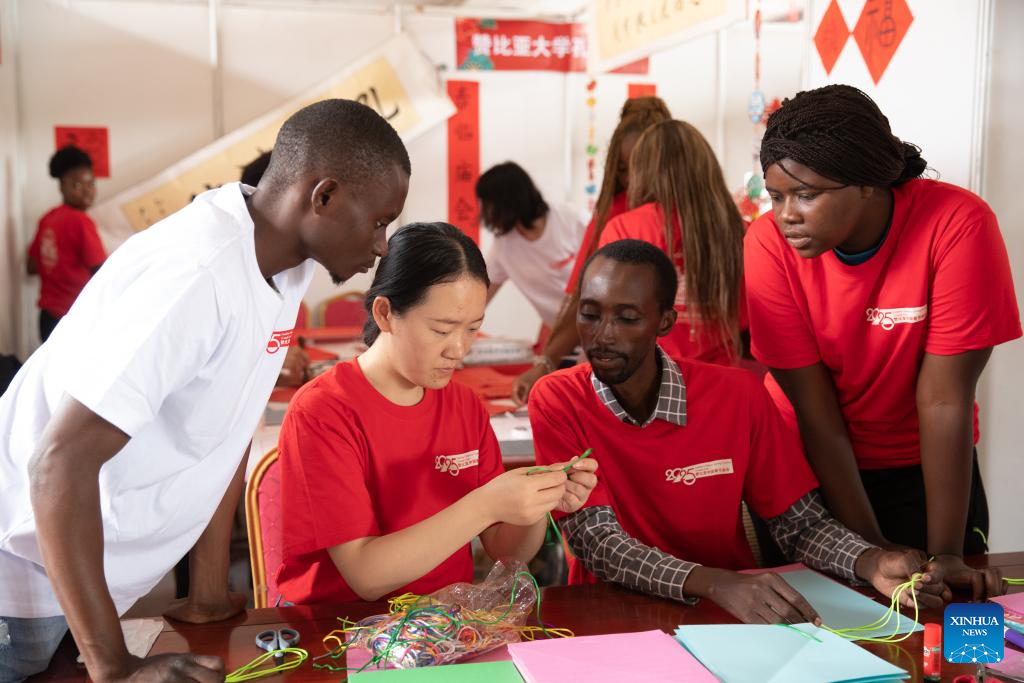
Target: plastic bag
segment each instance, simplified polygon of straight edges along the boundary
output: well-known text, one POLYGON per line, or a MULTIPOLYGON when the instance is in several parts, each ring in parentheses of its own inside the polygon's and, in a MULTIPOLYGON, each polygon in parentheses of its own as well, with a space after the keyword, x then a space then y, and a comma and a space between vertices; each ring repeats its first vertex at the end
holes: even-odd
POLYGON ((481 654, 521 639, 521 631, 538 598, 537 584, 520 560, 497 561, 482 584, 456 583, 420 598, 406 607, 391 614, 374 615, 358 622, 350 629, 351 639, 347 649, 358 648, 368 651, 371 658, 366 668, 414 668, 452 663, 481 654))

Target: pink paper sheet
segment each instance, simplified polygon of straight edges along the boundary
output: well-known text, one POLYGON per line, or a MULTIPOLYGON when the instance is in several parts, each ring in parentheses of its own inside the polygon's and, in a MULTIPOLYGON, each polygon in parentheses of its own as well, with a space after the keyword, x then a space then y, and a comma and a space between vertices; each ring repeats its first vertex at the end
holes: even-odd
POLYGON ((1015 679, 1020 679, 1024 678, 1024 654, 1014 649, 1010 646, 1006 646, 1003 660, 1000 663, 987 665, 988 669, 1015 679))
POLYGON ((1016 593, 990 598, 990 600, 1003 606, 1006 618, 1018 623, 1024 623, 1024 592, 1018 592, 1016 593))
POLYGON ((577 637, 565 639, 539 640, 509 645, 508 650, 517 668, 527 683, 541 683, 553 681, 586 681, 590 683, 620 683, 633 680, 654 683, 686 681, 690 683, 717 683, 718 679, 672 637, 659 630, 641 632, 577 637))

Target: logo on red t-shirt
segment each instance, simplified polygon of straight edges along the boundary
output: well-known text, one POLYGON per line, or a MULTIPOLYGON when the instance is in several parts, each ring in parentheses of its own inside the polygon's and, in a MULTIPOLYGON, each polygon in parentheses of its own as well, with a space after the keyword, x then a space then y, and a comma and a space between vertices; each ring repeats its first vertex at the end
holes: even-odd
POLYGON ((286 330, 284 331, 275 331, 268 342, 266 351, 272 355, 277 352, 282 348, 290 346, 294 332, 294 330, 286 330))
POLYGON ((730 474, 734 472, 732 459, 720 459, 686 467, 667 469, 665 473, 666 481, 674 484, 682 482, 686 485, 693 485, 698 479, 713 476, 730 474))
POLYGON ((40 257, 42 268, 47 272, 51 271, 57 266, 59 259, 59 252, 56 235, 52 228, 46 228, 42 233, 40 239, 40 257))
POLYGON ((889 309, 877 308, 866 308, 866 320, 875 326, 880 326, 884 331, 892 330, 896 324, 912 324, 926 320, 928 308, 927 304, 917 307, 893 308, 889 309))
POLYGON ((439 455, 435 457, 435 469, 440 472, 446 472, 452 476, 457 476, 462 470, 479 465, 479 450, 474 450, 458 455, 439 455))

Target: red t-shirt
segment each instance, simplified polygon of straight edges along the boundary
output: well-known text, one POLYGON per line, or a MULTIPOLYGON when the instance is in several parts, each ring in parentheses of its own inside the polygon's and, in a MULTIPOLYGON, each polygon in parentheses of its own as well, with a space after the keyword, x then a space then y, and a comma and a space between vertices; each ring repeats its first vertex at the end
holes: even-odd
MULTIPOLYGON (((818 485, 794 433, 785 426, 758 378, 747 371, 683 359, 678 361, 686 387, 686 426, 680 426, 657 418, 645 428, 621 422, 601 401, 592 387, 590 363, 558 371, 539 380, 532 390, 529 406, 537 463, 543 465, 564 461, 590 447, 600 465, 597 484, 586 506, 612 506, 623 529, 636 539, 679 558, 715 567, 737 570, 756 566, 744 533, 740 505, 743 500, 762 518, 774 518, 818 485)), ((585 582, 589 575, 575 562, 570 574, 570 583, 585 582)))
MULTIPOLYGON (((891 227, 878 252, 861 265, 846 266, 831 251, 813 259, 804 259, 785 242, 770 212, 751 225, 745 241, 745 271, 751 290, 748 303, 754 355, 766 366, 789 370, 821 362, 829 368, 859 468, 872 469, 908 466, 920 463, 920 439, 916 403, 917 378, 924 354, 949 355, 990 347, 1021 336, 1021 327, 1007 254, 994 214, 982 200, 965 189, 932 180, 914 180, 894 189, 894 208, 891 227)), ((769 375, 765 382, 788 422, 796 428, 795 413, 782 391, 769 375)), ((978 437, 975 408, 975 443, 978 437)))
MULTIPOLYGON (((573 294, 576 290, 583 265, 596 249, 591 247, 593 240, 593 235, 596 228, 596 214, 587 226, 572 270, 566 285, 566 294, 573 294)), ((615 196, 609 209, 606 225, 613 218, 629 210, 627 193, 623 192, 615 196)))
POLYGON ((67 205, 63 204, 47 212, 40 221, 38 231, 29 249, 29 256, 38 266, 41 283, 38 307, 58 318, 67 314, 75 300, 92 275, 92 271, 104 262, 106 255, 94 222, 86 213, 67 205))
MULTIPOLYGON (((736 365, 739 359, 734 350, 713 331, 706 329, 698 333, 692 333, 685 303, 685 287, 681 230, 678 221, 674 227, 672 260, 676 267, 679 285, 676 298, 677 322, 673 329, 666 337, 659 339, 659 344, 672 358, 690 358, 723 365, 736 365)), ((599 248, 612 242, 624 239, 635 239, 645 241, 667 252, 667 243, 665 237, 665 224, 661 207, 657 202, 650 202, 620 215, 607 223, 599 241, 599 248)), ((746 329, 745 300, 741 281, 739 316, 740 329, 746 329)))
MULTIPOLYGON (((276 578, 283 598, 299 604, 336 603, 360 600, 354 591, 347 585, 326 549, 357 539, 394 533, 432 516, 503 472, 499 447, 482 404, 470 389, 453 382, 440 390, 426 390, 421 403, 407 408, 392 403, 371 386, 355 359, 341 364, 305 385, 292 400, 282 426, 279 443, 282 495, 283 563, 276 578)), ((393 592, 425 594, 455 582, 472 581, 473 569, 469 543, 422 577, 393 592)))

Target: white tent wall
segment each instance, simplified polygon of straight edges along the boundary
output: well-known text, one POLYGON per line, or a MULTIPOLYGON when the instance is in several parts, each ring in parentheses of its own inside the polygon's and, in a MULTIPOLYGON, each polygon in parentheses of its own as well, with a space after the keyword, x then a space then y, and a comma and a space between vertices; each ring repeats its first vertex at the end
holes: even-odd
POLYGON ((22 312, 22 298, 20 294, 24 278, 23 235, 20 229, 22 197, 18 191, 18 175, 22 170, 18 136, 18 104, 15 53, 11 48, 17 39, 17 7, 8 0, 0 2, 0 45, 3 52, 0 56, 0 237, 0 324, 0 353, 11 354, 24 358, 27 348, 18 341, 22 312))
MULTIPOLYGON (((1024 305, 1024 204, 1021 200, 1020 164, 1024 145, 1024 129, 1021 125, 1021 111, 1024 106, 1024 43, 1020 32, 1024 24, 1024 4, 1018 0, 997 0, 994 4, 992 28, 991 75, 982 194, 996 213, 1008 251, 1015 284, 1019 311, 1024 305)), ((1024 341, 1018 340, 995 350, 983 377, 978 396, 981 407, 981 439, 979 450, 992 517, 990 546, 993 551, 1016 551, 1024 548, 1024 507, 1021 503, 1021 492, 1024 481, 1022 453, 1022 416, 1024 401, 1024 341)))
MULTIPOLYGON (((18 15, 18 62, 24 178, 20 191, 24 206, 20 228, 22 241, 30 240, 40 215, 60 201, 56 182, 47 175, 47 163, 54 150, 54 125, 109 127, 111 178, 98 180, 97 197, 103 199, 154 174, 215 138, 212 122, 212 72, 210 67, 207 8, 203 5, 176 3, 137 3, 110 1, 60 2, 16 1, 18 15)), ((23 290, 20 341, 22 353, 38 344, 37 315, 38 278, 22 276, 23 290)))

